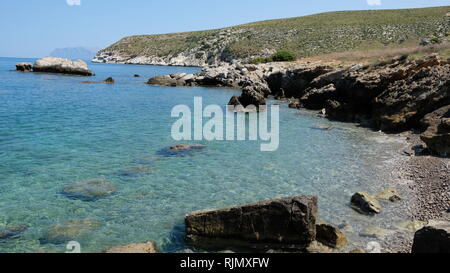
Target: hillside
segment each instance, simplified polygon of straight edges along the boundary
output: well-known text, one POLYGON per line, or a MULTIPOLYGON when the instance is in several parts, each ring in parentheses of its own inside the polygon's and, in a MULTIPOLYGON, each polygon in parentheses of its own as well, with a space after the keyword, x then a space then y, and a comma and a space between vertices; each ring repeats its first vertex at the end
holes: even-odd
POLYGON ((246 61, 258 57, 267 57, 279 50, 288 50, 300 57, 307 57, 336 52, 417 46, 423 38, 436 42, 447 39, 450 32, 450 6, 430 8, 397 10, 353 11, 332 12, 300 17, 265 21, 247 24, 221 29, 182 33, 132 36, 124 38, 116 43, 100 51, 94 61, 98 62, 175 65, 189 65, 200 66, 235 60, 242 60, 246 61))

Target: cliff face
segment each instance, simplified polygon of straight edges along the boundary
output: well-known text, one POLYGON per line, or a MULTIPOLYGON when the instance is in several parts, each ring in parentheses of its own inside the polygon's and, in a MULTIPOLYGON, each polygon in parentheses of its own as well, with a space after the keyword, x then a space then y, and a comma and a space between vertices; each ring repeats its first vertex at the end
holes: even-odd
POLYGON ((288 50, 300 57, 309 57, 329 53, 353 50, 380 49, 402 47, 437 42, 445 38, 450 31, 450 16, 446 16, 450 10, 450 6, 422 9, 334 12, 308 16, 259 22, 222 29, 214 30, 156 35, 144 35, 127 37, 100 51, 94 59, 93 62, 139 64, 195 66, 215 65, 237 61, 248 61, 254 58, 267 57, 279 50, 288 50))

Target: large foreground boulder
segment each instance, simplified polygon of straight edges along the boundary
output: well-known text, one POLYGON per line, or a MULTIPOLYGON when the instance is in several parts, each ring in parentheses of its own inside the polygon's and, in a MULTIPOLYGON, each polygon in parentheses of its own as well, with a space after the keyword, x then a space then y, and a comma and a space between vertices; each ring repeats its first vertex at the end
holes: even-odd
POLYGON ((450 253, 450 222, 431 221, 427 226, 420 230, 416 232, 412 249, 412 253, 450 253))
POLYGON ((298 196, 298 197, 278 199, 225 209, 217 210, 195 212, 186 216, 185 220, 187 237, 192 243, 203 242, 207 239, 224 239, 228 241, 230 245, 239 242, 245 245, 253 246, 257 244, 277 245, 288 244, 295 245, 301 248, 305 248, 315 239, 316 233, 317 197, 311 196, 298 196))
POLYGON ((33 71, 35 72, 58 73, 76 75, 87 76, 91 76, 93 75, 92 71, 88 67, 88 66, 85 62, 81 60, 73 61, 67 59, 61 58, 50 57, 46 57, 36 61, 33 67, 33 71))

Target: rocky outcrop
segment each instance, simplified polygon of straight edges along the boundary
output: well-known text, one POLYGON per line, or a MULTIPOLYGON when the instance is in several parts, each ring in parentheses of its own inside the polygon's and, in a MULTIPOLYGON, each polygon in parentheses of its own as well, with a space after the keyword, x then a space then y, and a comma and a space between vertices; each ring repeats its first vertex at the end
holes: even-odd
POLYGON ((427 226, 420 230, 415 233, 413 245, 412 249, 412 253, 450 253, 450 222, 431 221, 427 226))
POLYGON ((420 120, 427 114, 445 105, 450 104, 450 65, 445 61, 441 61, 437 56, 433 55, 430 57, 413 62, 402 67, 397 73, 399 78, 403 78, 392 83, 387 87, 385 91, 376 98, 373 105, 373 117, 379 128, 385 131, 397 131, 420 126, 420 120))
POLYGON ((148 241, 150 242, 138 243, 130 244, 117 246, 107 249, 102 253, 117 254, 150 254, 159 253, 156 243, 152 241, 148 241))
POLYGON ((421 135, 421 139, 427 144, 428 150, 434 154, 441 156, 450 156, 450 104, 429 114, 420 122, 427 127, 427 130, 421 135))
POLYGON ((353 195, 351 199, 351 204, 356 208, 360 210, 365 213, 380 213, 381 211, 381 207, 378 201, 373 197, 369 194, 364 192, 358 192, 353 195))
POLYGON ((344 233, 339 230, 339 229, 332 226, 326 223, 322 222, 318 222, 316 225, 316 240, 321 243, 329 247, 334 248, 341 248, 347 244, 347 239, 344 233))
POLYGON ((292 198, 285 198, 236 207, 218 210, 194 212, 186 216, 185 220, 186 228, 186 233, 191 243, 195 244, 203 242, 209 239, 223 239, 230 242, 237 241, 244 245, 271 244, 289 244, 296 245, 300 248, 305 248, 315 239, 316 233, 317 198, 312 196, 299 196, 292 198))
POLYGON ((30 63, 19 63, 17 64, 16 65, 16 70, 22 72, 31 72, 32 70, 32 66, 34 66, 30 63))
POLYGON ((330 84, 320 88, 311 88, 305 91, 305 94, 300 98, 300 102, 303 107, 314 110, 318 110, 323 109, 325 103, 329 100, 335 99, 336 93, 336 89, 334 85, 335 84, 330 84))
POLYGON ((67 59, 50 57, 46 57, 36 61, 33 67, 33 72, 57 73, 74 75, 87 76, 93 76, 92 70, 90 70, 85 62, 81 60, 73 61, 67 59))

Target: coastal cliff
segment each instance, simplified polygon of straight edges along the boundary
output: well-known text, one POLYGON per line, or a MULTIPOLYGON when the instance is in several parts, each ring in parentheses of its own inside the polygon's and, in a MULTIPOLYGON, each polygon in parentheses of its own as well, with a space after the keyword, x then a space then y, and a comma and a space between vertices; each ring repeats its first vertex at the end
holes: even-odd
POLYGON ((99 51, 92 61, 102 63, 142 64, 157 65, 196 66, 221 65, 227 63, 241 62, 246 63, 259 59, 268 57, 280 50, 287 50, 299 57, 308 57, 337 52, 356 50, 391 49, 408 46, 415 46, 436 43, 440 43, 450 31, 450 18, 447 14, 450 7, 437 7, 433 8, 396 10, 333 12, 301 17, 265 21, 241 25, 228 28, 191 32, 154 35, 142 35, 126 37, 106 48, 99 51))

